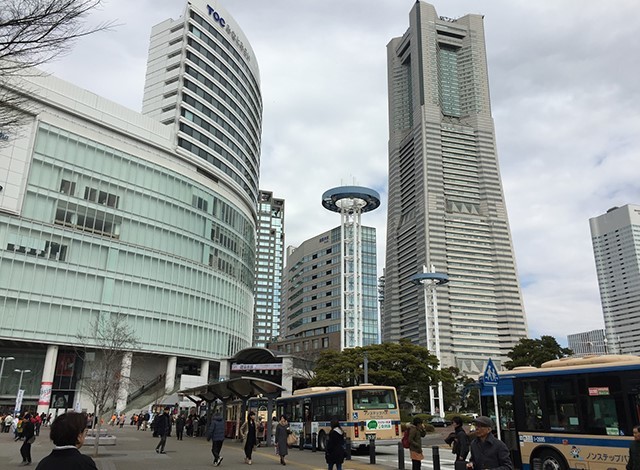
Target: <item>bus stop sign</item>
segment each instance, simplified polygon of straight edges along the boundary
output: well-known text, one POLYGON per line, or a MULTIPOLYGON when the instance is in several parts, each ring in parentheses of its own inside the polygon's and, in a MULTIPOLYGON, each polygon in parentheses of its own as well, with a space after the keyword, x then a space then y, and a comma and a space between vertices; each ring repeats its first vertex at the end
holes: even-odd
POLYGON ((499 375, 491 359, 490 358, 485 369, 483 377, 483 381, 484 385, 497 386, 499 379, 499 375))

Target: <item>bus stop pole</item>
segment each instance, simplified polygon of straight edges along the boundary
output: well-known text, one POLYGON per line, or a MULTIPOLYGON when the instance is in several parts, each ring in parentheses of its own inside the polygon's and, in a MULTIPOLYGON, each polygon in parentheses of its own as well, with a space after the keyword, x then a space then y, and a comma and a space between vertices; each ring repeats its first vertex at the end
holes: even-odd
POLYGON ((493 388, 494 408, 495 406, 496 423, 497 437, 500 441, 501 438, 500 423, 499 411, 497 395, 497 386, 495 385, 494 384, 493 388))

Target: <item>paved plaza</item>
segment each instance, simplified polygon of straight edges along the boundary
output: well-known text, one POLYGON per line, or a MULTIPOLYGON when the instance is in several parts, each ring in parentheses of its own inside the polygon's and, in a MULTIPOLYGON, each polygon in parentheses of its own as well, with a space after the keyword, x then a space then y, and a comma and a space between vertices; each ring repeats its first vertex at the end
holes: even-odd
MULTIPOLYGON (((166 454, 157 454, 154 449, 158 441, 150 431, 139 431, 133 426, 125 425, 122 429, 115 427, 107 427, 118 438, 115 446, 101 447, 99 456, 94 459, 99 470, 198 470, 212 468, 211 444, 203 438, 190 438, 185 436, 183 441, 177 441, 174 436, 167 439, 166 454)), ((359 470, 376 468, 387 469, 398 469, 397 446, 382 446, 377 449, 376 466, 369 464, 369 455, 354 455, 351 461, 345 461, 344 470, 359 470)), ((290 450, 286 460, 288 467, 312 470, 323 470, 327 469, 323 452, 300 451, 298 448, 290 450)), ((23 442, 14 442, 12 434, 0 433, 0 469, 19 468, 21 461, 19 449, 23 442)), ((250 468, 243 462, 244 456, 242 443, 227 438, 224 443, 222 451, 223 461, 219 468, 250 468)), ((260 447, 254 450, 252 467, 267 470, 283 469, 272 447, 260 447)), ((32 446, 33 465, 29 468, 34 468, 41 459, 50 453, 52 448, 48 428, 43 427, 39 436, 32 446)), ((431 469, 431 445, 440 445, 443 438, 438 434, 424 438, 425 458, 422 469, 431 469)), ((450 450, 444 446, 441 450, 442 470, 452 470, 453 464, 450 450)), ((411 461, 405 451, 405 468, 411 469, 411 461)), ((82 452, 92 456, 93 447, 83 447, 82 452)))

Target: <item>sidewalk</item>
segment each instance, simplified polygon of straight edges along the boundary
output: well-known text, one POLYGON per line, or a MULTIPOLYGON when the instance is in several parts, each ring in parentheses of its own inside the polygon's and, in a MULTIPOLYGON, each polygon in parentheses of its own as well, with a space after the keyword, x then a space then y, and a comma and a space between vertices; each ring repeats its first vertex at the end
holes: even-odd
MULTIPOLYGON (((211 452, 211 444, 203 438, 190 438, 185 436, 183 441, 177 441, 174 435, 168 438, 164 455, 154 452, 158 439, 152 437, 151 431, 139 431, 133 426, 125 425, 123 429, 107 426, 108 430, 116 436, 117 442, 116 446, 101 447, 99 456, 94 459, 99 470, 199 470, 213 468, 213 458, 211 452)), ((272 470, 283 469, 272 447, 260 447, 254 450, 251 467, 244 463, 243 443, 228 439, 224 443, 222 450, 223 461, 219 468, 235 469, 257 467, 261 470, 272 470)), ((398 469, 397 448, 394 446, 378 447, 375 466, 369 464, 369 455, 354 455, 351 461, 345 461, 343 468, 347 470, 398 469)), ((323 452, 301 451, 296 448, 290 450, 286 459, 287 467, 311 470, 327 470, 323 452)), ((2 469, 18 468, 21 462, 20 451, 21 441, 14 442, 12 434, 0 433, 0 460, 2 469)), ((49 439, 49 429, 43 427, 38 438, 32 446, 33 465, 29 468, 35 468, 40 460, 51 452, 53 445, 49 439)), ((431 451, 429 439, 424 439, 425 459, 421 468, 431 469, 431 451)), ((450 470, 454 462, 448 463, 450 453, 443 448, 441 452, 442 470, 450 470)), ((87 455, 92 455, 94 447, 84 447, 80 450, 87 455)), ((407 454, 405 458, 405 468, 410 469, 412 464, 407 454)))

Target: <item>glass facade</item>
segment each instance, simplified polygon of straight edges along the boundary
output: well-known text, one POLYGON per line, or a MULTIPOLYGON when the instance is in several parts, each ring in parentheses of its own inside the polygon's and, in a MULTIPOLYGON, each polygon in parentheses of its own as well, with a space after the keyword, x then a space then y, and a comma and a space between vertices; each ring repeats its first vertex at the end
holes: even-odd
POLYGON ((249 344, 254 281, 254 224, 232 204, 208 188, 161 166, 50 125, 39 124, 21 217, 0 214, 0 228, 4 244, 0 253, 0 330, 11 332, 12 338, 54 343, 74 343, 77 334, 85 330, 100 315, 123 312, 138 336, 142 350, 199 357, 228 357, 249 344))

